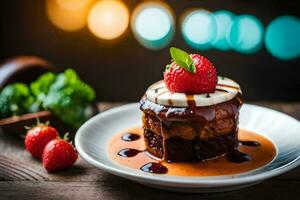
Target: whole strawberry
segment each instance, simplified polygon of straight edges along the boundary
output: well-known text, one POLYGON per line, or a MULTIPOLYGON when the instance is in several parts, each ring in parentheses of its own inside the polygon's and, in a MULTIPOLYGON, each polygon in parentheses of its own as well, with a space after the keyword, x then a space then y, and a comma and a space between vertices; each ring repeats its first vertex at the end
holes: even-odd
POLYGON ((177 48, 171 47, 170 51, 173 62, 169 65, 167 67, 164 73, 164 80, 167 87, 171 92, 177 92, 182 93, 191 94, 214 93, 217 83, 217 72, 215 68, 211 62, 206 58, 200 55, 196 54, 189 54, 177 48))
POLYGON ((71 167, 76 161, 78 157, 78 155, 76 151, 72 145, 66 141, 62 139, 54 139, 47 144, 43 152, 42 161, 44 168, 49 172, 53 172, 71 167))
POLYGON ((46 124, 39 124, 38 122, 38 125, 28 130, 25 139, 25 146, 26 148, 32 155, 33 156, 40 159, 42 158, 43 151, 47 143, 54 139, 59 137, 59 135, 58 131, 54 128, 46 124))

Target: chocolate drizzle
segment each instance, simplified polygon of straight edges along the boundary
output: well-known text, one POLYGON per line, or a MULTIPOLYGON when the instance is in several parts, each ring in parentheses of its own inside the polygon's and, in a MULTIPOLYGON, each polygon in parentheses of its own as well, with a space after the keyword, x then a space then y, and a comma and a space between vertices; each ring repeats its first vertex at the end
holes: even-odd
POLYGON ((225 84, 217 84, 217 86, 225 87, 237 90, 238 90, 241 88, 233 86, 225 84))
POLYGON ((145 172, 152 173, 160 174, 164 174, 168 172, 168 169, 166 167, 159 163, 149 162, 151 163, 148 163, 142 166, 140 169, 145 172))
MULTIPOLYGON (((112 159, 125 166, 145 172, 150 173, 165 174, 165 173, 178 176, 205 176, 226 175, 246 172, 250 170, 255 169, 268 163, 273 159, 276 153, 274 145, 264 137, 258 135, 254 136, 255 133, 244 130, 240 130, 240 134, 242 141, 233 140, 233 142, 237 142, 239 145, 237 149, 233 149, 227 153, 213 160, 207 160, 204 162, 191 162, 190 160, 182 161, 182 160, 175 163, 167 163, 167 160, 163 161, 154 156, 151 152, 136 149, 137 145, 143 149, 142 144, 146 136, 140 135, 139 141, 124 141, 121 137, 129 132, 125 132, 115 136, 109 146, 108 152, 112 157, 112 159), (252 137, 257 138, 257 142, 251 141, 252 137)), ((134 128, 128 131, 131 133, 139 133, 141 129, 134 128)), ((198 147, 203 148, 205 140, 198 140, 198 147)), ((187 152, 183 148, 189 148, 188 145, 179 146, 180 151, 187 152)), ((180 142, 175 138, 171 138, 166 141, 169 142, 180 142)), ((221 148, 222 145, 218 144, 216 148, 221 148)), ((185 140, 185 142, 191 142, 193 141, 185 140)), ((199 148, 199 152, 204 152, 199 148)), ((198 160, 203 160, 200 156, 198 160)), ((186 153, 182 156, 187 157, 186 153)), ((228 138, 223 138, 227 141, 228 138)), ((178 151, 176 149, 173 153, 178 151)), ((234 134, 231 135, 233 138, 234 134)))
MULTIPOLYGON (((149 100, 145 97, 141 99, 140 103, 140 107, 142 111, 156 118, 160 121, 160 131, 162 139, 163 147, 163 159, 169 161, 168 157, 168 152, 171 152, 166 149, 166 143, 169 139, 168 130, 174 122, 180 122, 192 124, 195 130, 201 130, 205 125, 209 123, 211 124, 216 123, 216 110, 223 110, 228 113, 230 118, 233 119, 233 127, 232 136, 232 141, 237 140, 238 124, 238 120, 239 110, 242 104, 242 98, 239 92, 234 98, 228 101, 210 106, 197 107, 194 99, 193 95, 187 95, 188 105, 187 107, 164 106, 153 102, 149 100)), ((194 143, 195 151, 199 151, 200 147, 197 142, 194 143)), ((238 141, 232 146, 238 147, 238 141)), ((204 159, 206 158, 198 158, 198 160, 204 159)), ((222 144, 221 138, 220 143, 222 144)))
POLYGON ((122 140, 127 141, 134 141, 139 139, 140 137, 140 135, 132 133, 126 133, 122 136, 122 140))
POLYGON ((159 90, 165 87, 163 86, 153 89, 155 90, 155 93, 158 93, 159 90))
POLYGON ((256 141, 239 141, 239 145, 249 146, 256 147, 257 147, 262 145, 258 142, 256 141))
POLYGON ((187 96, 187 100, 188 106, 191 106, 196 107, 196 103, 193 95, 187 95, 186 98, 187 96))
POLYGON ((251 160, 251 157, 248 155, 237 150, 236 150, 232 152, 227 154, 226 156, 227 156, 228 161, 235 163, 241 163, 246 162, 251 160))
MULTIPOLYGON (((197 106, 180 107, 160 105, 149 100, 145 97, 142 98, 140 102, 140 109, 144 112, 157 117, 161 120, 166 120, 173 121, 171 120, 180 121, 185 121, 188 119, 193 119, 201 121, 209 122, 214 120, 215 116, 215 111, 217 107, 224 109, 234 116, 238 118, 238 112, 241 106, 243 101, 240 92, 234 98, 226 102, 225 102, 210 106, 196 107, 197 106)), ((194 104, 193 98, 190 98, 190 104, 194 104)))
MULTIPOLYGON (((149 162, 140 167, 140 171, 141 170, 148 173, 164 174, 168 173, 168 168, 163 165, 159 162, 149 162)), ((238 148, 237 148, 226 154, 226 157, 229 162, 236 163, 238 164, 252 160, 250 156, 242 152, 238 151, 238 148)), ((129 148, 123 148, 125 149, 121 149, 118 153, 119 156, 127 158, 133 157, 140 153, 145 151, 129 148)), ((125 133, 121 138, 122 140, 130 142, 137 140, 141 138, 138 134, 130 133, 125 133)), ((244 145, 246 146, 257 147, 262 145, 258 142, 254 141, 238 141, 238 146, 244 145)), ((200 147, 201 147, 201 142, 202 141, 198 140, 198 145, 195 146, 200 147)), ((170 142, 170 140, 164 140, 164 142, 170 142)), ((203 160, 200 156, 198 160, 203 160)), ((171 161, 165 160, 169 163, 171 161)), ((166 125, 161 125, 162 127, 166 125)), ((150 156, 151 155, 145 154, 146 155, 150 156)), ((201 152, 198 154, 201 155, 201 152)), ((234 136, 233 134, 232 137, 234 136)))
MULTIPOLYGON (((244 153, 239 151, 237 149, 227 154, 227 157, 228 161, 236 163, 241 163, 246 162, 251 160, 251 157, 248 155, 244 153)), ((259 142, 255 141, 239 141, 238 144, 240 146, 245 145, 243 146, 257 147, 262 145, 259 142)))
POLYGON ((125 149, 120 150, 118 153, 119 156, 124 157, 132 157, 137 155, 139 153, 144 151, 142 151, 138 150, 129 148, 125 148, 125 149))
POLYGON ((237 83, 230 79, 226 78, 223 79, 219 77, 218 79, 218 83, 213 94, 212 92, 209 99, 206 94, 189 94, 174 92, 169 91, 166 85, 163 80, 157 82, 150 86, 147 90, 145 94, 149 100, 155 103, 167 106, 175 106, 179 107, 184 106, 188 106, 194 103, 198 106, 210 106, 224 102, 225 102, 235 97, 238 93, 242 93, 240 87, 237 83), (173 100, 173 104, 170 104, 169 99, 173 100), (163 93, 163 97, 159 97, 162 95, 163 93), (196 99, 195 100, 190 99, 196 99))
POLYGON ((228 93, 228 91, 223 89, 215 89, 216 91, 228 93))

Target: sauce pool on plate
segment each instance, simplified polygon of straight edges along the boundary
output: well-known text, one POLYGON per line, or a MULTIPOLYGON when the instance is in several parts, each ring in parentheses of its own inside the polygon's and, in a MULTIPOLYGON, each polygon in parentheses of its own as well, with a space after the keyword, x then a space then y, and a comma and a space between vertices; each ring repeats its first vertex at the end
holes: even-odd
POLYGON ((145 147, 142 128, 136 127, 125 130, 125 131, 115 135, 112 139, 108 147, 108 152, 111 159, 121 165, 124 166, 150 173, 164 174, 180 176, 211 176, 228 175, 241 173, 256 169, 265 165, 272 161, 276 154, 276 149, 272 142, 266 138, 258 134, 244 129, 240 129, 238 134, 239 138, 239 145, 237 150, 232 153, 213 159, 200 162, 177 162, 169 163, 153 156, 145 150, 145 147))

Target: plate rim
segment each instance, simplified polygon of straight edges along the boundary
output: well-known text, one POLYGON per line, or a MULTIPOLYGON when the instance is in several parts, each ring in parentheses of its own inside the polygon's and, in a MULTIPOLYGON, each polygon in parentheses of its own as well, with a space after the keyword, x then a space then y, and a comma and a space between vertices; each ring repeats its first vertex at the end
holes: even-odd
MULTIPOLYGON (((86 153, 81 146, 80 142, 80 138, 84 135, 84 129, 91 124, 93 124, 98 118, 113 114, 117 112, 121 109, 130 109, 138 107, 138 103, 131 103, 115 107, 98 114, 90 119, 81 126, 78 130, 75 136, 75 146, 82 158, 92 165, 100 169, 112 174, 140 182, 150 182, 154 183, 158 185, 162 185, 177 186, 179 183, 182 188, 184 183, 188 187, 199 187, 201 184, 201 187, 224 186, 228 186, 232 185, 243 184, 258 182, 277 176, 293 169, 300 165, 300 155, 290 163, 284 165, 269 171, 256 174, 248 176, 239 176, 228 179, 210 179, 206 177, 189 177, 171 176, 177 179, 168 179, 163 175, 155 174, 140 174, 128 171, 118 168, 109 166, 102 163, 93 158, 86 153)), ((299 123, 299 120, 287 114, 283 113, 279 111, 268 108, 251 104, 244 104, 243 106, 262 109, 275 114, 283 115, 291 120, 293 120, 299 123)))

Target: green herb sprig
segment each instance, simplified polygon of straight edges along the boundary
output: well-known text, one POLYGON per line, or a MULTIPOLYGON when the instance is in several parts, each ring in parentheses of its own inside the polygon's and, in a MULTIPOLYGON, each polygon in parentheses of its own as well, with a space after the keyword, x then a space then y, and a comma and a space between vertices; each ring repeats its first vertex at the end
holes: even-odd
POLYGON ((194 73, 196 72, 196 68, 194 62, 188 53, 180 49, 173 47, 170 48, 170 53, 173 61, 181 67, 190 72, 190 73, 194 73))

